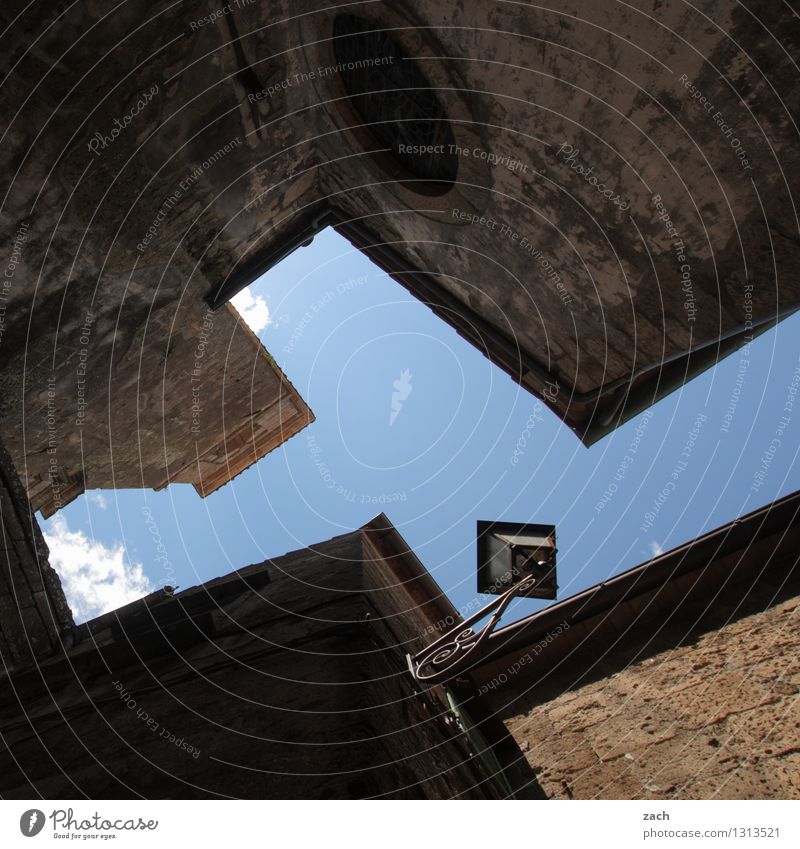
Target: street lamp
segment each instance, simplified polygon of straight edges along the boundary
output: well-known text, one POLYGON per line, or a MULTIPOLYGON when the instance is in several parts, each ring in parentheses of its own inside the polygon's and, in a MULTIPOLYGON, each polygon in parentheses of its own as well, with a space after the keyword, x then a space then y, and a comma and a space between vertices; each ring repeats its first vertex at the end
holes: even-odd
POLYGON ((557 590, 555 526, 501 522, 478 521, 478 591, 498 596, 481 609, 440 637, 416 655, 406 657, 410 672, 417 681, 429 684, 444 682, 468 668, 480 652, 480 648, 491 634, 508 606, 515 597, 555 599, 557 590), (477 632, 473 626, 488 616, 488 622, 477 632))
POLYGON ((526 588, 514 594, 532 598, 555 599, 557 593, 556 570, 556 545, 555 526, 523 523, 477 521, 477 544, 478 560, 477 583, 479 592, 496 595, 501 595, 517 585, 525 578, 532 577, 533 582, 526 582, 526 588))

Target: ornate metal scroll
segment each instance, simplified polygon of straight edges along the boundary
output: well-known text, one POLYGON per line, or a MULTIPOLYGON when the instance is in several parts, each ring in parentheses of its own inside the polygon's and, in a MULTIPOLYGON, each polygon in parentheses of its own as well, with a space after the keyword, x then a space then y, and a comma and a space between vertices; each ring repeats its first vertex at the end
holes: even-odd
POLYGON ((470 658, 491 633, 507 607, 514 597, 531 590, 537 579, 533 576, 527 576, 463 622, 458 625, 413 657, 408 656, 409 669, 414 678, 423 683, 434 684, 453 677, 466 667, 470 658), (489 614, 493 613, 485 626, 476 633, 471 626, 489 614))

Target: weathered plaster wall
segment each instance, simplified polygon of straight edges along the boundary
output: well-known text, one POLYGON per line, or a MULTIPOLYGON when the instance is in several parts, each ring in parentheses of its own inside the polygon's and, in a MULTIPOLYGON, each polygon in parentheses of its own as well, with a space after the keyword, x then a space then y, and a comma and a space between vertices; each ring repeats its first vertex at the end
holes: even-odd
MULTIPOLYGON (((403 4, 391 9, 364 7, 364 16, 387 27, 427 73, 452 121, 456 142, 462 149, 457 185, 441 197, 423 197, 390 180, 354 132, 335 138, 355 156, 320 168, 320 179, 331 197, 472 309, 557 375, 561 386, 550 404, 585 416, 593 404, 568 398, 570 384, 586 392, 800 299, 794 268, 799 257, 796 206, 796 72, 788 57, 800 37, 791 10, 769 2, 745 10, 733 3, 592 3, 551 3, 546 10, 513 4, 403 4), (611 203, 590 181, 597 180, 625 203, 611 203), (673 221, 672 235, 659 214, 673 221)), ((318 82, 319 97, 337 88, 335 76, 318 82)), ((545 388, 535 374, 522 379, 540 392, 545 388)), ((348 115, 331 114, 339 128, 350 126, 348 115)), ((327 45, 308 47, 321 63, 327 45)))
MULTIPOLYGON (((271 431, 287 438, 312 418, 305 405, 227 309, 216 312, 201 366, 200 435, 191 432, 195 364, 207 309, 202 296, 231 270, 254 235, 279 226, 280 208, 292 207, 309 176, 289 177, 289 170, 314 152, 293 156, 289 128, 255 131, 247 95, 263 84, 253 71, 241 66, 227 20, 203 27, 195 22, 217 6, 198 4, 191 10, 140 3, 122 10, 94 1, 71 8, 54 24, 62 10, 43 7, 38 14, 23 14, 11 27, 13 45, 5 56, 12 79, 2 92, 5 169, 0 179, 3 202, 0 237, 8 249, 4 252, 0 344, 0 417, 12 455, 38 508, 75 496, 86 477, 89 486, 162 486, 173 473, 205 490, 200 475, 218 484, 229 460, 232 477, 243 468, 245 425, 252 425, 250 463, 276 443, 262 434, 269 416, 271 431), (49 463, 57 459, 56 483, 66 498, 52 498, 49 463), (283 174, 281 191, 263 198, 277 173, 283 174), (75 420, 85 412, 83 434, 75 420), (284 414, 276 429, 273 413, 284 414)), ((264 86, 284 65, 279 56, 260 69, 264 86)), ((272 54, 291 36, 291 28, 276 29, 272 54)), ((11 3, 0 11, 5 26, 19 10, 11 3)))
MULTIPOLYGON (((555 388, 524 366, 517 377, 575 423, 591 415, 593 402, 569 398, 569 384, 587 391, 800 299, 795 270, 800 254, 792 195, 797 187, 796 113, 800 94, 790 57, 800 38, 789 6, 763 1, 745 9, 733 2, 616 4, 612 2, 557 3, 547 10, 518 5, 410 2, 346 7, 391 32, 436 88, 462 152, 456 184, 439 197, 413 190, 356 118, 345 95, 330 41, 336 6, 308 2, 250 3, 212 21, 203 18, 219 7, 210 1, 192 7, 133 2, 120 9, 99 0, 60 10, 46 6, 17 20, 5 61, 12 75, 0 99, 6 171, 0 178, 0 238, 9 246, 25 235, 2 299, 8 310, 0 347, 2 421, 21 420, 23 401, 40 396, 51 373, 71 398, 76 340, 88 309, 95 317, 90 353, 91 379, 101 385, 150 319, 164 309, 178 336, 188 327, 179 300, 197 304, 254 255, 288 246, 292 232, 328 203, 339 207, 399 253, 405 266, 426 273, 473 316, 478 316, 553 374, 555 388), (691 266, 689 289, 682 286, 681 260, 652 200, 661 195, 691 266), (610 202, 565 159, 563 143, 578 151, 576 162, 617 192, 631 209, 610 202), (746 167, 713 116, 718 112, 748 155, 746 167), (714 108, 711 115, 682 80, 690 80, 714 108)), ((168 357, 167 338, 148 342, 156 356, 168 357)), ((22 7, 10 2, 0 12, 3 25, 22 7)))
POLYGON ((92 320, 84 320, 83 331, 64 352, 63 368, 49 374, 33 368, 27 375, 24 415, 5 418, 7 446, 26 483, 33 507, 49 516, 85 489, 140 488, 160 489, 172 482, 193 484, 201 495, 209 494, 313 421, 313 414, 254 334, 230 305, 213 313, 201 303, 188 298, 174 307, 157 309, 126 346, 113 345, 113 362, 98 380, 92 320))

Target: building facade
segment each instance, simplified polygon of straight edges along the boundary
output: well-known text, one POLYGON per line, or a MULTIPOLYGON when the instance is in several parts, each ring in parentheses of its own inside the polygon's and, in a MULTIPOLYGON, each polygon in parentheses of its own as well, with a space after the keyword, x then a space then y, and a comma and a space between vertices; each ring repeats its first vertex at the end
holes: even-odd
POLYGON ((417 681, 408 658, 444 636, 464 632, 458 612, 383 514, 356 532, 243 569, 177 594, 164 590, 75 627, 44 560, 38 561, 46 588, 26 607, 21 589, 30 587, 30 569, 8 560, 7 572, 21 605, 21 616, 2 615, 3 694, 0 703, 0 796, 7 798, 200 798, 674 798, 800 798, 800 763, 796 744, 798 727, 799 493, 493 633, 466 667, 434 686, 417 681))
MULTIPOLYGON (((651 15, 611 2, 536 8, 507 4, 320 4, 293 3, 236 3, 221 14, 211 1, 185 8, 137 2, 110 16, 102 2, 61 12, 54 8, 17 22, 10 74, 15 82, 2 90, 7 168, 0 238, 11 247, 2 292, 6 319, 0 339, 1 418, 18 465, 32 464, 31 493, 38 499, 36 457, 45 436, 23 439, 23 409, 40 410, 54 390, 64 422, 73 422, 87 404, 131 403, 129 385, 140 363, 174 387, 173 371, 191 372, 207 305, 215 312, 215 334, 228 341, 235 321, 221 310, 229 298, 325 226, 334 226, 552 409, 589 444, 800 305, 792 194, 796 189, 794 113, 800 96, 784 53, 798 42, 790 7, 664 3, 651 15)), ((140 399, 150 430, 176 414, 157 398, 140 399)), ((128 433, 112 420, 107 436, 119 457, 131 452, 128 433)), ((208 409, 218 403, 218 375, 211 370, 208 409)), ((80 486, 72 465, 65 464, 63 489, 80 486)), ((247 371, 254 351, 247 349, 233 371, 247 371)), ((170 475, 163 463, 151 480, 161 484, 170 475)), ((16 14, 10 6, 0 13, 5 24, 16 14)))
POLYGON ((162 591, 62 633, 63 649, 41 651, 34 662, 6 662, 0 705, 0 795, 4 798, 305 798, 440 798, 502 799, 514 792, 522 798, 544 798, 531 771, 500 721, 489 717, 474 719, 441 688, 421 689, 408 672, 405 653, 417 651, 458 614, 383 515, 357 532, 244 569, 175 595, 162 591))
POLYGON ((502 718, 524 752, 549 798, 660 799, 800 798, 800 752, 796 746, 800 729, 800 556, 800 494, 796 493, 493 633, 484 657, 470 673, 469 689, 487 714, 502 718))

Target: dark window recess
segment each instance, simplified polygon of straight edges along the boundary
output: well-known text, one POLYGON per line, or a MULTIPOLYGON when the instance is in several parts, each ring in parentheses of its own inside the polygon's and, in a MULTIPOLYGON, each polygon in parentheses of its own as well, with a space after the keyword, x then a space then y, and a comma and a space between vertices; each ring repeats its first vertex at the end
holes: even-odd
POLYGON ((334 45, 337 70, 356 113, 373 134, 380 147, 387 148, 402 173, 394 175, 424 181, 425 185, 413 187, 428 193, 445 193, 457 179, 458 157, 451 147, 455 141, 446 113, 431 85, 417 63, 407 57, 389 33, 374 30, 368 21, 352 15, 338 15, 333 23, 334 45))

